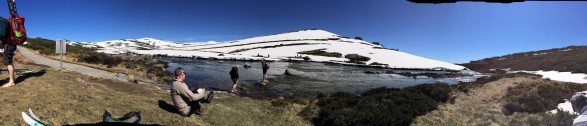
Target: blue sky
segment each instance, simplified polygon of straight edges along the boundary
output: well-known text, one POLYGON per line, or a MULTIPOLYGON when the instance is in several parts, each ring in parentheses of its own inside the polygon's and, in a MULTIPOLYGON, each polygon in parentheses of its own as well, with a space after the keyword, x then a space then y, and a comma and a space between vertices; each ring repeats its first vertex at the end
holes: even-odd
MULTIPOLYGON (((451 4, 416 4, 401 0, 233 0, 59 0, 55 1, 39 0, 17 0, 17 6, 21 14, 26 17, 26 25, 29 36, 53 39, 67 39, 75 41, 100 41, 127 38, 151 37, 179 42, 210 41, 226 41, 303 29, 318 28, 349 37, 359 36, 368 41, 379 41, 386 47, 433 59, 454 63, 459 63, 512 53, 587 44, 587 2, 530 2, 507 4, 492 3, 462 2, 451 4)), ((6 7, 0 10, 0 16, 6 17, 8 12, 6 7)))

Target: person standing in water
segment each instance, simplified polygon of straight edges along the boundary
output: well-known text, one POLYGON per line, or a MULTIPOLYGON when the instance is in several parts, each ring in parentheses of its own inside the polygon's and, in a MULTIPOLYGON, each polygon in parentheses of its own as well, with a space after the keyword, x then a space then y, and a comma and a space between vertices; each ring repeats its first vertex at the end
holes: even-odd
POLYGON ((266 75, 269 68, 269 64, 267 63, 266 62, 263 58, 261 61, 261 63, 263 72, 263 76, 262 83, 264 83, 268 82, 267 77, 266 75))
POLYGON ((231 91, 231 93, 236 93, 237 91, 237 87, 236 89, 238 82, 239 79, 238 66, 234 66, 229 73, 231 77, 231 79, 233 83, 231 91))

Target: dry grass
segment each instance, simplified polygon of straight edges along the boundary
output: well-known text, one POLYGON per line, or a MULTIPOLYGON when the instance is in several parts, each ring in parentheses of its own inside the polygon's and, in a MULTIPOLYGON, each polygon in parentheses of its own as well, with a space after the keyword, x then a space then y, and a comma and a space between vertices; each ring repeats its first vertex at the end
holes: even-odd
MULTIPOLYGON (((284 107, 272 107, 270 101, 262 100, 256 100, 229 95, 222 93, 217 93, 217 97, 209 104, 202 104, 203 116, 182 117, 174 112, 168 91, 159 89, 155 85, 133 83, 90 77, 77 73, 47 69, 47 73, 39 73, 20 77, 21 82, 11 88, 0 89, 0 118, 0 125, 21 125, 25 124, 20 114, 31 107, 39 117, 55 125, 76 124, 91 124, 100 122, 105 109, 111 112, 117 118, 130 111, 140 111, 142 116, 141 124, 182 125, 311 125, 296 114, 303 109, 303 105, 294 104, 284 107)), ((39 70, 47 67, 32 64, 17 54, 16 59, 21 63, 16 63, 16 68, 29 68, 35 70, 39 70)), ((7 78, 7 74, 1 74, 0 78, 7 78)))

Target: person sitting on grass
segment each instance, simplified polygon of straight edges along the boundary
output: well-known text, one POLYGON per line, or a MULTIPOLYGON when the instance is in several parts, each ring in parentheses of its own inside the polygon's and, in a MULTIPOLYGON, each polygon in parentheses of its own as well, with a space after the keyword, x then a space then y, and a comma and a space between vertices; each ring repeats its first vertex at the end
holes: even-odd
POLYGON ((233 80, 233 85, 231 91, 231 93, 236 93, 237 91, 237 87, 239 76, 238 70, 238 66, 234 66, 229 73, 231 77, 232 82, 233 80))
POLYGON ((210 103, 214 95, 212 91, 207 91, 203 88, 200 88, 193 92, 189 90, 188 85, 184 82, 186 75, 184 71, 181 67, 175 68, 175 81, 171 84, 170 89, 171 96, 175 107, 178 111, 180 115, 185 116, 190 116, 193 114, 201 115, 200 106, 198 102, 210 103))
POLYGON ((575 118, 573 122, 573 126, 587 126, 587 98, 584 94, 580 93, 576 93, 571 99, 570 101, 572 106, 573 111, 579 114, 579 116, 575 118))

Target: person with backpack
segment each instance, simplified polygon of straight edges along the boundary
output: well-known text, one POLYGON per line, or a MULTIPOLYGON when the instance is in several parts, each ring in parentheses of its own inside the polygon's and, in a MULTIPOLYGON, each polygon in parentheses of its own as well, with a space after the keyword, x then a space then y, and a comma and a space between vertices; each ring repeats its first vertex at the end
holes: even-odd
POLYGON ((24 27, 24 19, 22 16, 14 14, 10 14, 10 20, 0 17, 0 41, 2 41, 2 45, 4 50, 3 55, 3 63, 8 67, 9 81, 8 83, 2 85, 2 88, 10 87, 15 85, 14 69, 13 60, 17 46, 25 42, 26 40, 26 31, 24 27))
POLYGON ((210 91, 206 91, 204 88, 200 88, 194 91, 190 91, 186 83, 184 82, 186 75, 184 71, 180 66, 174 70, 175 76, 175 80, 170 86, 170 91, 173 102, 180 115, 185 116, 189 116, 192 114, 202 115, 201 114, 200 106, 198 102, 210 103, 214 96, 214 92, 210 91))
POLYGON ((266 62, 263 58, 261 61, 261 63, 263 72, 263 76, 262 83, 264 83, 268 82, 267 77, 266 75, 269 68, 269 64, 267 63, 266 62))
POLYGON ((236 89, 238 82, 239 79, 238 66, 233 66, 235 67, 232 67, 230 72, 229 73, 231 77, 231 79, 233 83, 232 90, 231 88, 231 93, 236 93, 237 91, 237 87, 236 89))

